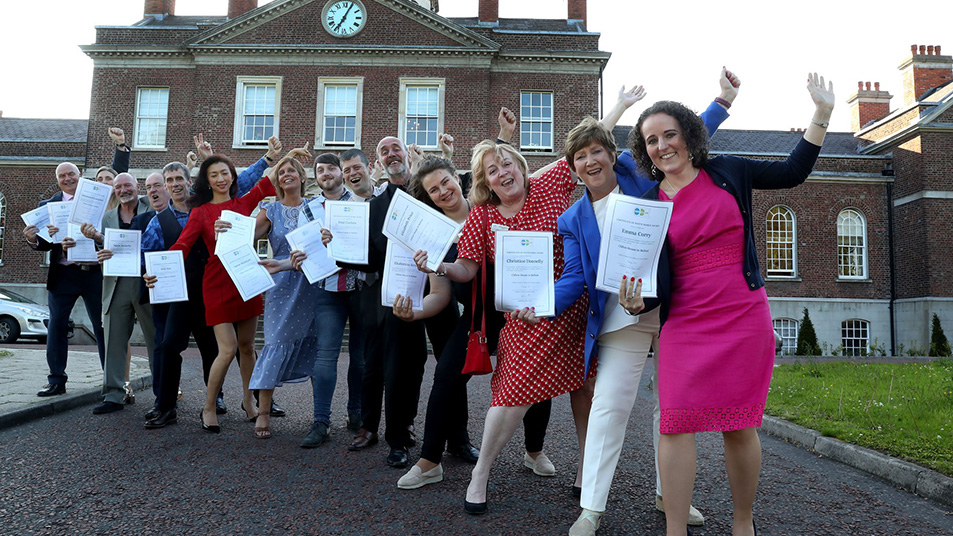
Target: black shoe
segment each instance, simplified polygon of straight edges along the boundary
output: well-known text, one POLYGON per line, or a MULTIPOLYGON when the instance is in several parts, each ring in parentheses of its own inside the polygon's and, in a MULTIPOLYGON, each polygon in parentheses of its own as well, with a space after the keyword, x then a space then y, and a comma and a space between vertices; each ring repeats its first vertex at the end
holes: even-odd
POLYGON ((468 442, 464 444, 451 447, 448 447, 447 452, 452 455, 470 464, 476 464, 479 458, 480 451, 468 442))
POLYGON ((203 410, 200 410, 200 419, 202 426, 202 430, 206 432, 216 434, 220 433, 221 429, 219 425, 207 425, 204 420, 203 414, 203 410))
POLYGON ((280 407, 272 400, 270 411, 270 416, 275 417, 282 417, 286 416, 285 410, 280 407))
POLYGON ((478 515, 486 513, 488 509, 487 502, 477 503, 472 503, 465 500, 464 505, 465 512, 472 515, 478 515))
POLYGON ((37 394, 38 397, 46 397, 64 394, 66 394, 65 383, 57 383, 55 384, 48 384, 43 387, 37 394))
POLYGON ((96 415, 105 414, 111 413, 117 411, 124 409, 124 405, 108 401, 105 401, 100 404, 94 407, 92 413, 96 415))
POLYGON ((145 421, 150 421, 155 419, 159 417, 162 413, 157 406, 153 406, 151 410, 147 412, 144 416, 145 421))
POLYGON ((158 429, 177 422, 177 414, 175 408, 162 413, 157 417, 146 422, 144 426, 147 429, 158 429))
POLYGON ((405 468, 408 466, 409 462, 408 454, 406 450, 399 448, 392 448, 386 460, 387 465, 394 468, 405 468))
POLYGON ((360 412, 349 412, 347 420, 347 429, 356 434, 362 427, 363 423, 360 412))
POLYGON ((227 413, 227 407, 224 402, 223 398, 220 394, 216 399, 216 415, 222 415, 227 413))
POLYGON ((329 434, 328 424, 321 422, 313 422, 310 433, 303 439, 300 445, 301 448, 315 448, 324 442, 329 434))

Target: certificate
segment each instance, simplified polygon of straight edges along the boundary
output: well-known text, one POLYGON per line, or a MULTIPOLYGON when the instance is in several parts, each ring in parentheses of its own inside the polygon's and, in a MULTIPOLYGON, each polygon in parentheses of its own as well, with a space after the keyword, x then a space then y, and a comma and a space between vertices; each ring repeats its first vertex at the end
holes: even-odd
POLYGON ((326 248, 321 242, 321 220, 316 220, 301 226, 286 234, 286 238, 291 249, 303 251, 307 257, 300 267, 311 285, 341 270, 329 256, 326 248))
POLYGON ((85 237, 80 230, 80 226, 69 222, 66 236, 73 238, 75 242, 75 246, 67 249, 67 261, 76 262, 97 262, 97 255, 94 241, 85 237))
POLYGON ((555 316, 553 234, 546 232, 512 231, 501 231, 496 233, 495 292, 495 306, 498 311, 507 312, 528 307, 535 307, 535 313, 537 317, 555 316))
POLYGON ((136 230, 128 230, 109 228, 104 230, 104 248, 113 252, 113 257, 103 262, 103 276, 129 277, 139 277, 141 273, 141 262, 140 258, 141 244, 141 232, 136 230))
POLYGON ((428 252, 428 268, 435 271, 443 260, 463 226, 402 191, 397 190, 388 208, 382 231, 390 240, 398 243, 412 253, 421 250, 428 252))
POLYGON ((648 200, 614 193, 609 196, 601 240, 596 280, 596 289, 617 295, 623 275, 633 276, 642 279, 642 297, 657 297, 656 281, 659 259, 671 218, 673 204, 669 202, 648 200))
POLYGON ((231 223, 231 227, 226 232, 222 232, 217 234, 214 254, 220 256, 225 253, 246 244, 250 245, 254 245, 254 239, 256 220, 255 218, 247 216, 228 210, 223 210, 219 218, 224 221, 231 223))
POLYGON ((370 208, 369 203, 341 201, 325 201, 325 227, 331 231, 333 238, 328 247, 329 256, 338 261, 354 264, 366 264, 370 261, 368 256, 369 238, 369 220, 370 208))
POLYGON ((111 196, 113 192, 111 187, 105 184, 86 179, 82 179, 78 181, 68 220, 71 224, 81 225, 85 223, 93 224, 98 230, 102 230, 102 219, 111 196))
POLYGON ((37 235, 45 241, 49 243, 53 242, 46 225, 50 223, 49 209, 44 205, 21 215, 21 218, 24 222, 26 226, 33 226, 37 227, 38 231, 37 235))
POLYGON ((423 310, 422 302, 427 275, 419 270, 413 259, 413 255, 391 241, 387 241, 387 245, 381 292, 381 306, 393 307, 395 299, 398 294, 412 299, 412 309, 418 311, 423 310))
POLYGON ((259 256, 249 243, 217 257, 222 263, 227 273, 238 290, 243 300, 247 301, 274 287, 275 283, 272 277, 264 267, 259 264, 259 256))
POLYGON ((48 211, 49 217, 49 225, 56 227, 60 230, 55 235, 51 235, 51 243, 61 243, 63 238, 69 236, 68 222, 72 201, 68 202, 50 202, 45 205, 48 211))
POLYGON ((147 273, 156 276, 156 282, 153 288, 149 289, 149 296, 151 304, 178 302, 189 300, 185 273, 183 252, 176 250, 174 251, 164 251, 148 252, 144 254, 147 273))

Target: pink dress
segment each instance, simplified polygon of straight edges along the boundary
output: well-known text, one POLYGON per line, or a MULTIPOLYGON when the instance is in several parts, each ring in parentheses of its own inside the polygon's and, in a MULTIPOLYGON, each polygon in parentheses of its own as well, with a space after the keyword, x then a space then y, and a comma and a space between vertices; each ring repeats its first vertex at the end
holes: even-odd
MULTIPOLYGON (((750 291, 743 274, 744 232, 742 216, 733 195, 715 185, 707 172, 702 169, 695 180, 676 194, 668 236, 669 257, 673 273, 669 314, 660 334, 658 386, 661 411, 660 431, 667 434, 736 430, 760 426, 774 362, 774 341, 771 318, 765 288, 750 291)), ((671 200, 661 189, 659 200, 671 200)))
MULTIPOLYGON (((583 382, 584 363, 583 359, 586 321, 585 313, 588 306, 588 294, 584 292, 581 298, 553 320, 543 320, 532 326, 508 318, 500 334, 497 365, 491 380, 492 406, 518 406, 534 404, 580 388, 583 382)), ((506 219, 493 204, 477 205, 469 214, 458 244, 458 257, 470 259, 481 265, 485 247, 487 251, 488 263, 493 264, 495 260, 495 232, 489 228, 494 224, 502 225, 511 230, 552 232, 554 236, 554 276, 558 279, 564 267, 563 241, 557 230, 557 219, 571 204, 570 196, 576 185, 564 160, 542 176, 530 178, 530 190, 522 208, 513 218, 506 219)))

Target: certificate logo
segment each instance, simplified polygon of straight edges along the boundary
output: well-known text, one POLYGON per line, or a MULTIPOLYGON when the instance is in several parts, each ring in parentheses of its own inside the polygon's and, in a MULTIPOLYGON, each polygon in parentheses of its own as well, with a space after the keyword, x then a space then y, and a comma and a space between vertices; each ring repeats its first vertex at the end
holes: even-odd
POLYGON ((643 217, 648 215, 648 211, 644 208, 635 208, 634 211, 634 215, 637 216, 643 217))
POLYGON ((353 210, 352 207, 343 207, 342 209, 344 213, 351 212, 353 210))
POLYGON ((159 258, 162 260, 166 260, 170 257, 167 255, 163 255, 159 258))
POLYGON ((529 239, 525 239, 525 238, 521 240, 521 245, 524 246, 528 246, 531 244, 531 240, 529 239))
POLYGON ((391 218, 392 220, 397 221, 398 219, 398 213, 395 211, 396 212, 392 213, 391 218))

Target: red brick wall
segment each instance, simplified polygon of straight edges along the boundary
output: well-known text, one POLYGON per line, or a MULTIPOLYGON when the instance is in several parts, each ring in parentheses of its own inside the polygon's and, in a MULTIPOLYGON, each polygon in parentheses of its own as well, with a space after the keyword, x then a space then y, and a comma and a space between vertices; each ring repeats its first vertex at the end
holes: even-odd
POLYGON ((45 283, 47 267, 39 265, 44 255, 28 247, 22 233, 24 226, 20 215, 35 208, 41 200, 47 199, 59 191, 55 177, 55 166, 38 166, 36 167, 0 167, 0 192, 6 200, 6 211, 4 219, 2 265, 0 265, 0 283, 45 283))

